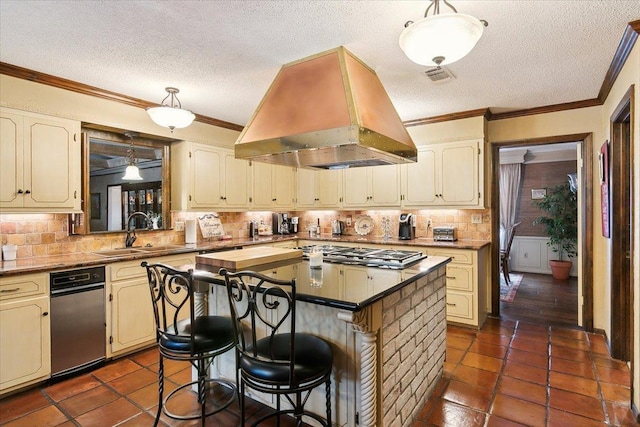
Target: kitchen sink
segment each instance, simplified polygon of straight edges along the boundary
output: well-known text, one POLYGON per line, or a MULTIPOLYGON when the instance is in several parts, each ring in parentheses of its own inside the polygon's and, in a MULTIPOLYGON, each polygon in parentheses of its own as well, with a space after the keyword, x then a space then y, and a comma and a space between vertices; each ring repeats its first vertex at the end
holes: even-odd
POLYGON ((168 251, 169 250, 175 249, 184 248, 184 246, 172 245, 158 245, 160 246, 140 247, 138 250, 145 252, 168 251))
POLYGON ((118 248, 120 249, 115 249, 92 252, 95 254, 103 256, 116 256, 145 253, 141 248, 118 248))

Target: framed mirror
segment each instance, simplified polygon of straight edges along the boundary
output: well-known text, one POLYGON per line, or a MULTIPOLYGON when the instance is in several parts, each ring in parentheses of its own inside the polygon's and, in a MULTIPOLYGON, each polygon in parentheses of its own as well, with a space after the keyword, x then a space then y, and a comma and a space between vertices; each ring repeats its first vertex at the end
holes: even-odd
POLYGON ((176 140, 97 126, 95 125, 83 124, 83 201, 84 223, 82 227, 75 227, 76 233, 81 234, 108 232, 124 232, 127 228, 127 221, 138 230, 150 228, 160 230, 170 228, 170 155, 169 144, 176 140), (124 175, 130 165, 137 167, 141 179, 133 180, 124 175), (130 216, 135 212, 141 212, 146 215, 130 216))

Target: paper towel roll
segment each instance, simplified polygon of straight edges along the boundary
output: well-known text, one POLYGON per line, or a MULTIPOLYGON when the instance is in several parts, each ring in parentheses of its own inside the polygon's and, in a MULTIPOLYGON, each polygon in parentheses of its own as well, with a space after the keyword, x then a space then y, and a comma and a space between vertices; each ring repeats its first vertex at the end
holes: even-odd
POLYGON ((196 226, 196 220, 192 219, 189 219, 185 221, 185 243, 189 244, 193 243, 197 243, 196 226))

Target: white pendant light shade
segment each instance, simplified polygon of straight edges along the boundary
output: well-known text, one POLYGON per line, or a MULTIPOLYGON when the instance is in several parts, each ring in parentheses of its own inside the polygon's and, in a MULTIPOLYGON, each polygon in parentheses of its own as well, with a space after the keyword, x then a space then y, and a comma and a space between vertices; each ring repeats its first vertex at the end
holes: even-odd
POLYGON ((399 42, 401 48, 410 60, 421 65, 446 65, 459 60, 468 54, 474 47, 483 34, 484 26, 482 22, 473 16, 457 13, 448 13, 425 17, 407 26, 401 34, 399 42))
POLYGON ((181 104, 176 95, 180 91, 176 88, 168 87, 164 89, 169 93, 162 101, 161 106, 155 107, 151 107, 146 110, 149 115, 154 122, 161 126, 170 128, 172 132, 176 128, 183 128, 189 126, 195 118, 195 114, 188 110, 181 108, 181 104), (164 102, 169 100, 168 105, 164 102))
POLYGON ((190 111, 178 108, 165 106, 155 107, 147 109, 147 112, 153 121, 160 126, 167 127, 173 130, 175 128, 184 128, 189 126, 195 118, 195 115, 190 111))
POLYGON ((133 165, 129 165, 126 169, 125 174, 122 178, 122 180, 129 181, 139 181, 144 179, 140 176, 139 168, 137 166, 133 165))

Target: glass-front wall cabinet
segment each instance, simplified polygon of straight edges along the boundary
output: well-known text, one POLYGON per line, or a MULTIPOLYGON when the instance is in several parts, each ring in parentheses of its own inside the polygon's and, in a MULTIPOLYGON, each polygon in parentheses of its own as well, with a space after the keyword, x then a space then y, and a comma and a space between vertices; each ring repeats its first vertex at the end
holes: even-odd
POLYGON ((112 232, 127 230, 127 221, 130 217, 130 226, 139 229, 164 229, 169 223, 169 148, 170 140, 127 132, 84 127, 85 164, 83 168, 85 199, 84 209, 87 227, 83 232, 112 232), (126 168, 134 164, 139 170, 141 180, 124 179, 126 168), (136 212, 143 212, 149 219, 141 215, 130 216, 136 212))

